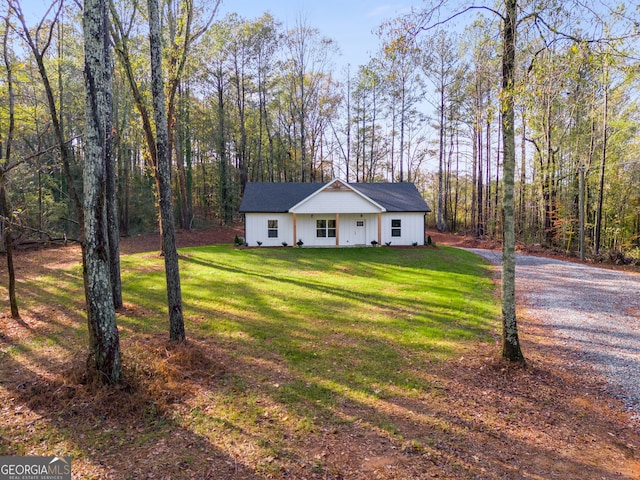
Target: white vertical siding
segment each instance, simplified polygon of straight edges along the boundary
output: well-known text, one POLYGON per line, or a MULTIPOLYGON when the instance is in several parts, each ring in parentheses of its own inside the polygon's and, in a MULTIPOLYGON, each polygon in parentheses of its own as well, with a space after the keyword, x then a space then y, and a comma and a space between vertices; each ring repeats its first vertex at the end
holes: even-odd
POLYGON ((292 215, 287 213, 245 213, 245 240, 249 246, 257 246, 258 241, 262 242, 262 246, 282 246, 282 242, 286 242, 290 246, 294 245, 293 236, 293 222, 292 215), (268 238, 268 220, 278 220, 278 238, 268 238))
POLYGON ((423 245, 425 240, 424 225, 424 214, 420 213, 391 213, 382 213, 382 230, 381 234, 382 240, 382 245, 390 241, 392 246, 405 245, 412 245, 415 241, 419 245, 423 245), (392 220, 399 219, 401 222, 401 237, 392 237, 392 220))
MULTIPOLYGON (((291 247, 299 240, 303 240, 304 246, 319 246, 332 247, 336 245, 336 237, 316 237, 316 220, 321 219, 331 220, 335 219, 335 214, 297 214, 296 229, 297 239, 293 239, 293 215, 286 213, 246 213, 245 218, 245 228, 246 242, 251 246, 257 246, 257 242, 261 241, 263 246, 281 246, 284 241, 291 247), (268 238, 268 220, 278 220, 278 238, 268 238)), ((424 244, 425 237, 424 228, 424 213, 382 213, 381 218, 381 235, 382 245, 390 241, 392 246, 407 246, 417 242, 419 246, 424 244), (393 219, 399 219, 401 223, 401 237, 391 237, 391 223, 393 219)), ((338 233, 340 246, 370 245, 372 240, 378 240, 378 214, 346 214, 342 213, 339 217, 339 227, 338 233), (365 222, 364 240, 356 238, 356 223, 359 219, 365 222)))
POLYGON ((299 240, 302 240, 305 246, 313 246, 336 247, 336 237, 316 237, 316 221, 320 219, 329 220, 335 220, 335 214, 321 214, 307 215, 297 214, 297 235, 299 240))

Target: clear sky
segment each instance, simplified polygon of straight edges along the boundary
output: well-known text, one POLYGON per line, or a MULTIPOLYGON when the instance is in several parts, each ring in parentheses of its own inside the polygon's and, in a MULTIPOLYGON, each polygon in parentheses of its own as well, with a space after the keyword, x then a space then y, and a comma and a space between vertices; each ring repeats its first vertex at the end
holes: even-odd
POLYGON ((411 7, 420 8, 423 4, 422 0, 385 1, 367 0, 257 0, 223 0, 217 17, 222 18, 228 13, 234 12, 247 19, 257 18, 267 11, 286 28, 294 26, 301 16, 311 26, 317 28, 321 34, 335 41, 342 54, 334 60, 338 68, 351 64, 352 72, 360 65, 365 64, 378 48, 378 39, 373 32, 383 21, 411 11, 411 7))

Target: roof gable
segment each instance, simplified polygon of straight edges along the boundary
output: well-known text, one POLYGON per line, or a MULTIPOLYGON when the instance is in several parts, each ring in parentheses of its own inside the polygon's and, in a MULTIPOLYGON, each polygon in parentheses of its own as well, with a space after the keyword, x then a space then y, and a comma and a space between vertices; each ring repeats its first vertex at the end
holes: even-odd
POLYGON ((336 178, 322 187, 288 210, 293 213, 325 213, 356 213, 348 204, 353 203, 358 205, 359 211, 370 210, 376 212, 385 211, 384 207, 350 185, 336 178), (328 195, 334 198, 327 202, 328 195), (327 207, 332 212, 324 211, 327 207), (324 195, 324 199, 318 198, 324 195), (306 211, 310 207, 312 211, 306 211))

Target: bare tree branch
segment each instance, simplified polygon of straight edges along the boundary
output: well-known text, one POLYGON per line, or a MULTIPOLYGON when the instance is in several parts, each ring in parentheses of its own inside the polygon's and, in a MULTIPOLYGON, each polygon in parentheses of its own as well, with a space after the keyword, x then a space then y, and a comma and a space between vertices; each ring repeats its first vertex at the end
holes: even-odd
POLYGON ((445 24, 456 18, 465 14, 470 11, 477 10, 485 10, 490 12, 497 16, 504 21, 505 19, 504 15, 498 11, 489 7, 483 6, 470 6, 453 14, 445 19, 434 23, 430 23, 430 19, 434 11, 444 5, 444 0, 441 0, 438 6, 433 9, 426 14, 425 14, 420 26, 418 26, 418 31, 414 33, 421 31, 429 31, 445 24))
MULTIPOLYGON (((55 145, 53 146, 22 158, 11 163, 3 167, 2 169, 5 173, 17 167, 22 164, 30 161, 40 156, 44 155, 60 148, 60 145, 55 145)), ((71 143, 76 140, 83 137, 83 135, 78 135, 73 137, 65 142, 67 144, 71 143)))
POLYGON ((37 25, 35 33, 35 38, 30 34, 19 0, 8 0, 9 10, 14 12, 23 27, 22 31, 16 30, 19 35, 28 43, 32 50, 37 51, 39 55, 44 56, 52 41, 54 33, 54 27, 62 10, 63 4, 63 0, 55 0, 49 7, 37 25), (52 21, 46 34, 46 40, 42 48, 40 45, 41 32, 46 23, 45 21, 53 10, 56 5, 58 5, 53 17, 52 21))
POLYGON ((215 0, 215 4, 212 10, 211 9, 211 14, 207 20, 202 27, 202 28, 196 31, 192 34, 191 39, 189 43, 193 43, 195 41, 203 34, 208 30, 215 17, 217 13, 222 0, 215 0))

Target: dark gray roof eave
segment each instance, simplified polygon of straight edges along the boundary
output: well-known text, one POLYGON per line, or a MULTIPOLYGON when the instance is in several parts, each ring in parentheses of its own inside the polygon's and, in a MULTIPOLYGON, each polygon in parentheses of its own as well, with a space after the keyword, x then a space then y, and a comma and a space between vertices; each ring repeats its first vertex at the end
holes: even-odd
POLYGON ((269 209, 270 210, 239 210, 239 213, 245 214, 248 213, 272 213, 276 214, 277 213, 291 213, 287 210, 285 210, 281 211, 269 209))
MULTIPOLYGON (((425 210, 388 210, 380 213, 431 213, 432 211, 430 208, 425 210)), ((255 210, 241 210, 238 212, 243 214, 250 213, 290 213, 289 210, 280 211, 268 210, 261 210, 263 211, 255 210)))

